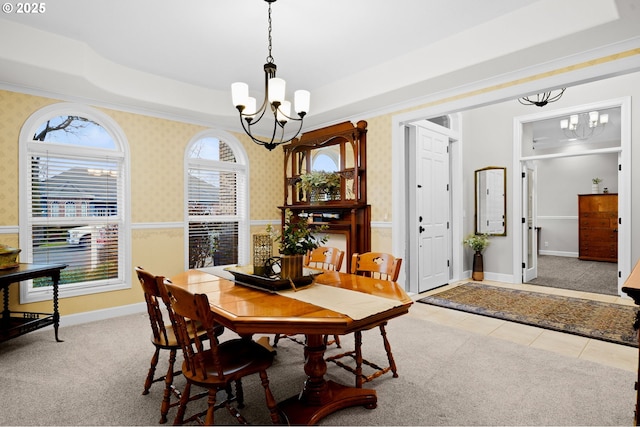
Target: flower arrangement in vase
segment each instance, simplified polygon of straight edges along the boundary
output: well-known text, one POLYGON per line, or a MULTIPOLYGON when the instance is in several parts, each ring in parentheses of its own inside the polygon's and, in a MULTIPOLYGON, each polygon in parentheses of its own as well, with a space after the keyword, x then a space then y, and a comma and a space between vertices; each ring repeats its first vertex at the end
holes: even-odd
POLYGON ((468 246, 476 252, 482 253, 490 243, 488 234, 472 234, 466 237, 463 243, 468 246))
POLYGON ((473 264, 472 279, 481 281, 484 279, 483 264, 483 257, 482 253, 490 243, 488 234, 471 234, 462 242, 476 252, 474 253, 473 264))
POLYGON ((279 251, 282 256, 280 261, 282 261, 280 274, 281 278, 296 278, 302 276, 304 255, 309 251, 318 247, 327 241, 327 236, 320 237, 315 234, 326 230, 327 226, 311 227, 307 219, 299 217, 294 220, 292 211, 286 208, 284 225, 281 233, 275 232, 271 225, 267 225, 267 232, 272 235, 275 241, 279 242, 279 251))

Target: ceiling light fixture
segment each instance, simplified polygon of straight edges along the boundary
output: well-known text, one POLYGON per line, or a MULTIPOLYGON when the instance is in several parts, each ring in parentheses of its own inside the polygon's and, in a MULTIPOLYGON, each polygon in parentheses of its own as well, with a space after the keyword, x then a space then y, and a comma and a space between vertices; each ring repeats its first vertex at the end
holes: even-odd
POLYGON ((265 92, 264 99, 260 108, 256 110, 256 98, 249 96, 249 89, 247 83, 235 82, 231 86, 233 104, 239 112, 242 126, 247 135, 256 143, 263 146, 269 150, 273 150, 277 146, 293 140, 301 131, 304 117, 309 112, 310 94, 307 90, 297 90, 294 95, 296 118, 291 116, 291 102, 285 99, 285 88, 286 84, 284 80, 276 77, 276 65, 272 56, 272 31, 271 4, 277 0, 265 0, 268 4, 268 51, 267 62, 264 66, 265 80, 265 92), (270 139, 263 139, 253 134, 252 127, 258 124, 268 110, 272 111, 274 119, 273 128, 270 139), (284 135, 285 127, 288 121, 298 122, 299 126, 294 135, 286 140, 284 135))
POLYGON ((587 113, 573 114, 567 119, 562 119, 560 122, 560 127, 568 138, 579 140, 584 140, 597 135, 601 134, 608 123, 609 119, 609 114, 601 114, 597 111, 592 111, 587 113))
POLYGON ((560 89, 560 92, 554 95, 552 91, 541 93, 535 95, 523 97, 518 99, 519 102, 524 105, 535 105, 539 107, 543 107, 549 103, 555 102, 561 98, 566 88, 560 89))

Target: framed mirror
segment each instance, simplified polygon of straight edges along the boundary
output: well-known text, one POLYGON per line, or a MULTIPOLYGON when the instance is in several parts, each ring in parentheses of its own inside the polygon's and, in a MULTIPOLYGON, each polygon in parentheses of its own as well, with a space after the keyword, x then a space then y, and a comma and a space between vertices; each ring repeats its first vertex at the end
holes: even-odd
POLYGON ((494 167, 492 166, 481 169, 475 171, 475 233, 502 236, 507 236, 506 228, 507 224, 506 211, 506 167, 494 167))

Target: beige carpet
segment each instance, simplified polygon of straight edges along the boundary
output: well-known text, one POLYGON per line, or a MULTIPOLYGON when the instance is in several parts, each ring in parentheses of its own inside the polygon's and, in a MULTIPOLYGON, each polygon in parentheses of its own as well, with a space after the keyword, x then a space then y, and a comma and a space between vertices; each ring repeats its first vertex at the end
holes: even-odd
POLYGON ((618 268, 616 263, 589 261, 584 261, 577 258, 545 255, 538 256, 538 277, 528 282, 535 285, 610 295, 618 296, 617 278, 618 268))
MULTIPOLYGON (((399 379, 386 375, 369 384, 377 390, 378 407, 372 410, 356 407, 342 410, 322 420, 321 425, 485 425, 489 426, 520 425, 632 425, 635 396, 634 385, 636 373, 626 371, 440 325, 415 317, 410 314, 389 322, 387 330, 399 371, 399 379)), ((147 315, 141 314, 64 328, 64 315, 60 332, 63 343, 55 343, 52 330, 41 330, 0 344, 0 425, 157 425, 163 385, 155 384, 147 396, 141 394, 153 347, 149 341, 150 329, 147 315)), ((303 352, 301 346, 285 340, 279 344, 275 364, 268 370, 273 392, 278 401, 299 393, 304 379, 302 370, 303 352)), ((249 377, 244 383, 246 407, 242 412, 251 424, 270 425, 263 392, 257 378, 249 377)), ((378 330, 364 332, 364 353, 373 361, 383 361, 385 356, 378 330)), ((346 384, 355 381, 352 375, 331 364, 326 377, 346 384)), ((224 412, 217 412, 217 424, 237 424, 224 412)), ((352 335, 341 338, 346 347, 352 346, 352 335)), ((162 357, 158 370, 166 369, 166 358, 162 357)), ((185 383, 180 376, 175 382, 179 387, 185 383)), ((235 336, 226 331, 222 338, 235 336)))

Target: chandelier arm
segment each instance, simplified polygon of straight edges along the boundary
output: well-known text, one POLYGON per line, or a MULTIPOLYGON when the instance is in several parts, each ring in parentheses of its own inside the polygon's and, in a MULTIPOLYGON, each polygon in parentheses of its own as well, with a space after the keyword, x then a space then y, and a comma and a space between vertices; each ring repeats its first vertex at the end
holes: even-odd
POLYGON ((550 97, 551 96, 551 92, 549 92, 549 96, 548 102, 554 102, 561 98, 561 97, 566 89, 567 88, 563 88, 558 94, 553 97, 550 97))

